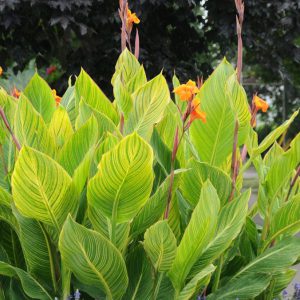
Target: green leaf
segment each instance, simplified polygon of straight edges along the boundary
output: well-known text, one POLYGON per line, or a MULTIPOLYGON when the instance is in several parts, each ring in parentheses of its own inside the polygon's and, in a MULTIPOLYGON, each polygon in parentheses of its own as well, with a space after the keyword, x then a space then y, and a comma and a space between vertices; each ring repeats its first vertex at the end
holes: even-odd
POLYGON ((69 86, 65 92, 61 100, 60 104, 63 108, 64 107, 68 114, 73 128, 75 127, 75 122, 78 112, 78 104, 76 107, 75 94, 75 87, 73 86, 69 86))
POLYGON ((52 289, 54 289, 56 284, 55 271, 53 266, 52 255, 53 255, 49 238, 42 224, 36 220, 23 217, 20 213, 15 210, 14 213, 18 221, 20 229, 20 233, 19 236, 25 258, 28 271, 31 275, 38 279, 39 282, 43 283, 43 285, 49 287, 50 287, 52 283, 52 289))
POLYGON ((88 191, 87 195, 89 204, 101 210, 103 214, 111 219, 115 222, 120 223, 128 221, 132 219, 146 202, 150 194, 153 181, 153 173, 152 169, 153 157, 152 149, 144 140, 135 133, 125 138, 109 152, 104 154, 98 167, 98 172, 94 178, 90 180, 88 187, 88 191))
POLYGON ((208 164, 199 162, 191 158, 186 167, 189 170, 183 174, 181 183, 180 188, 185 199, 194 207, 195 207, 199 200, 200 195, 202 188, 204 182, 209 179, 210 181, 216 189, 220 200, 222 205, 228 202, 229 196, 231 192, 231 180, 229 176, 219 168, 211 166, 208 164))
POLYGON ((1 186, 0 189, 0 205, 5 205, 10 207, 10 205, 12 202, 13 201, 12 198, 11 194, 3 188, 1 186))
POLYGON ((274 240, 283 234, 286 235, 293 235, 300 231, 300 196, 299 194, 295 196, 288 202, 280 208, 272 218, 270 226, 270 231, 268 239, 265 244, 267 245, 270 242, 274 240))
POLYGON ((12 177, 12 193, 15 204, 20 213, 29 218, 35 219, 52 226, 59 232, 61 227, 69 213, 73 213, 77 210, 78 203, 71 179, 65 170, 57 163, 48 156, 29 147, 23 147, 20 152, 12 177))
MULTIPOLYGON (((168 176, 158 188, 154 194, 150 198, 138 213, 133 220, 131 224, 131 236, 134 238, 143 232, 153 224, 159 220, 162 216, 167 204, 167 200, 170 183, 170 176, 168 176)), ((173 193, 177 189, 179 182, 179 175, 175 174, 174 182, 173 187, 173 193)))
MULTIPOLYGON (((201 109, 206 113, 207 121, 205 124, 197 120, 193 122, 190 129, 191 139, 200 156, 201 160, 215 166, 220 166, 226 159, 232 150, 234 132, 235 120, 235 115, 238 108, 232 109, 232 103, 228 99, 226 87, 227 81, 234 72, 233 67, 224 59, 207 80, 206 80, 197 96, 201 99, 201 109)), ((239 105, 237 101, 235 105, 239 105)))
POLYGON ((55 154, 55 142, 54 138, 50 133, 47 128, 44 121, 41 116, 37 113, 27 98, 21 95, 19 99, 17 110, 16 112, 14 128, 16 136, 22 146, 29 146, 47 154, 53 157, 55 154))
POLYGON ((160 74, 132 94, 133 104, 134 105, 133 110, 130 114, 128 120, 125 124, 125 131, 127 134, 135 131, 145 139, 149 140, 151 136, 154 124, 160 121, 162 117, 164 110, 170 99, 170 95, 168 86, 166 81, 162 74, 160 74))
POLYGON ((24 91, 24 95, 29 99, 36 111, 40 113, 46 123, 49 123, 55 110, 56 103, 51 89, 45 80, 37 74, 36 72, 26 87, 24 91))
POLYGON ((161 272, 168 271, 172 265, 174 259, 176 254, 177 246, 177 242, 173 232, 172 231, 166 220, 157 222, 153 225, 145 232, 144 239, 144 246, 145 250, 151 261, 155 269, 161 272))
POLYGON ((18 278, 21 282, 23 289, 27 296, 28 296, 34 299, 45 300, 51 300, 54 298, 53 297, 49 295, 42 285, 39 284, 37 280, 36 280, 26 272, 23 270, 0 261, 0 274, 5 276, 18 278))
POLYGON ((180 293, 178 297, 178 300, 187 300, 192 299, 193 296, 204 288, 208 283, 210 279, 211 274, 215 271, 215 266, 211 264, 206 267, 193 277, 183 289, 180 293))
POLYGON ((249 274, 245 274, 243 277, 229 281, 226 285, 207 297, 208 300, 237 300, 235 299, 246 300, 253 299, 257 296, 268 287, 271 278, 269 274, 251 273, 249 274))
POLYGON ((63 261, 67 266, 81 282, 86 283, 92 286, 99 286, 106 294, 108 299, 120 299, 125 292, 128 284, 128 278, 125 263, 120 253, 111 242, 98 233, 94 231, 87 229, 83 226, 73 221, 71 217, 69 216, 64 225, 59 238, 59 247, 63 261))
POLYGON ((49 125, 49 131, 51 135, 55 138, 57 146, 60 148, 71 138, 74 132, 72 126, 69 116, 66 110, 61 106, 59 106, 54 113, 52 117, 51 121, 49 125))
POLYGON ((247 192, 245 192, 239 197, 227 204, 223 207, 218 218, 218 224, 216 233, 212 240, 208 243, 201 256, 197 262, 193 267, 192 272, 192 276, 207 266, 220 256, 231 244, 233 240, 237 237, 241 230, 246 220, 247 213, 248 209, 248 203, 251 193, 249 189, 247 192))
MULTIPOLYGON (((112 235, 111 228, 112 226, 110 220, 101 213, 101 210, 91 206, 89 206, 88 209, 88 215, 89 219, 91 222, 94 229, 108 239, 112 240, 112 235)), ((116 230, 115 245, 120 251, 124 250, 128 243, 128 238, 130 227, 130 225, 128 221, 127 223, 123 223, 119 224, 116 225, 116 230)))
POLYGON ((183 287, 186 279, 191 269, 203 252, 209 242, 213 237, 216 229, 218 212, 220 207, 219 199, 215 189, 209 181, 208 181, 203 185, 200 198, 194 210, 189 223, 184 233, 181 241, 178 247, 176 256, 172 267, 168 274, 176 290, 181 290, 183 287))
POLYGON ((278 127, 265 137, 264 139, 260 144, 260 145, 252 150, 251 156, 255 156, 254 157, 263 152, 270 146, 285 132, 296 117, 298 115, 299 111, 297 111, 293 113, 289 120, 285 121, 282 125, 278 127))
POLYGON ((76 127, 77 129, 84 125, 91 116, 94 115, 98 123, 98 132, 100 139, 105 133, 109 132, 114 133, 120 135, 118 128, 116 126, 112 120, 107 117, 107 116, 96 109, 87 104, 84 99, 82 99, 79 104, 79 112, 78 116, 76 120, 76 127))
POLYGON ((287 270, 274 275, 273 277, 274 283, 274 290, 273 297, 275 297, 279 295, 291 282, 297 273, 297 271, 292 269, 289 269, 287 270))
POLYGON ((98 128, 96 119, 92 116, 83 126, 78 129, 65 145, 64 145, 59 154, 59 162, 64 168, 74 179, 75 184, 78 191, 81 192, 82 189, 86 181, 88 175, 93 152, 98 139, 98 128))
POLYGON ((113 121, 116 125, 118 121, 118 117, 117 113, 115 109, 109 100, 97 85, 87 73, 82 69, 76 81, 75 86, 75 93, 78 104, 81 98, 85 99, 86 103, 90 106, 103 114, 113 121))

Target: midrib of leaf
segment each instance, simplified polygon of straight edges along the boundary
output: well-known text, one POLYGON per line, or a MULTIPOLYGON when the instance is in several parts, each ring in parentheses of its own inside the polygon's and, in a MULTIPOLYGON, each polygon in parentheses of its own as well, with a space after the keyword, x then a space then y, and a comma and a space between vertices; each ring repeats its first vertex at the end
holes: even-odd
POLYGON ((158 269, 163 259, 164 250, 164 246, 162 241, 161 245, 160 250, 161 248, 160 254, 159 254, 155 268, 158 269))
POLYGON ((221 121, 219 124, 216 137, 215 140, 215 142, 213 146, 212 154, 210 162, 211 165, 214 165, 214 162, 216 153, 217 145, 219 142, 219 137, 222 125, 224 124, 225 112, 226 108, 225 104, 226 104, 224 101, 223 107, 221 121))
POLYGON ((277 237, 285 232, 289 229, 293 227, 293 226, 300 225, 300 220, 296 221, 286 226, 278 231, 270 237, 268 239, 266 242, 265 247, 264 246, 263 251, 269 243, 273 240, 277 238, 277 237))
POLYGON ((143 274, 142 272, 139 278, 138 282, 134 291, 133 296, 132 294, 132 299, 130 300, 135 300, 136 298, 136 296, 138 292, 140 285, 143 275, 143 274))
MULTIPOLYGON (((58 233, 60 232, 60 228, 59 224, 58 224, 56 219, 53 214, 48 202, 48 197, 46 195, 43 187, 38 179, 36 172, 34 172, 35 176, 34 180, 37 185, 38 186, 41 193, 42 198, 45 205, 50 215, 51 219, 54 224, 56 228, 58 233)), ((36 170, 37 169, 37 165, 34 163, 35 168, 32 170, 36 170)), ((32 162, 30 158, 31 164, 32 162)))
POLYGON ((271 252, 267 255, 265 255, 259 259, 258 259, 253 262, 249 264, 243 269, 231 278, 235 278, 237 277, 248 270, 250 268, 254 265, 257 264, 262 261, 273 255, 278 254, 276 253, 284 251, 287 246, 290 246, 288 245, 285 246, 275 251, 271 252))
POLYGON ((109 298, 110 299, 112 300, 113 299, 112 294, 108 285, 106 281, 102 275, 93 264, 90 260, 83 246, 79 241, 78 244, 88 264, 98 277, 102 283, 109 298))

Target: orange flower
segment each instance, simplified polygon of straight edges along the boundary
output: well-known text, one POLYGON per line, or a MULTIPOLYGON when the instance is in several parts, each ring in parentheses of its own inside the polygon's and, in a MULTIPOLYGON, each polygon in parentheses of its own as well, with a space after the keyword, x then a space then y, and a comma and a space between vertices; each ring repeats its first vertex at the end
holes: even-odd
POLYGON ((14 87, 12 92, 12 96, 16 98, 19 98, 21 94, 21 92, 15 87, 14 87))
POLYGON ((266 101, 265 101, 261 98, 256 95, 255 95, 253 99, 254 104, 257 110, 263 110, 261 111, 266 112, 269 106, 266 101))
POLYGON ((0 65, 0 75, 1 77, 3 73, 3 69, 0 65))
POLYGON ((190 122, 191 122, 196 119, 200 119, 203 123, 206 123, 206 113, 200 110, 200 99, 198 98, 194 98, 192 102, 192 109, 190 118, 190 122))
POLYGON ((133 23, 138 24, 140 23, 140 19, 136 16, 136 13, 132 13, 130 9, 127 9, 127 26, 130 26, 128 27, 132 26, 133 23))
POLYGON ((190 80, 185 84, 182 84, 174 89, 173 92, 179 96, 180 100, 184 101, 188 101, 192 100, 193 96, 197 93, 199 92, 199 90, 194 81, 190 80))
POLYGON ((59 96, 57 94, 55 89, 52 89, 52 92, 56 102, 57 107, 60 103, 62 98, 59 96))

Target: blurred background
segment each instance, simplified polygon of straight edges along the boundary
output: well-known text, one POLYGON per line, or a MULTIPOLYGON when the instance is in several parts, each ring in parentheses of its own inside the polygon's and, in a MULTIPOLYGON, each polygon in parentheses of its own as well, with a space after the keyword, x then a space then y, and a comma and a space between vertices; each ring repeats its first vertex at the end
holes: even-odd
MULTIPOLYGON (((0 79, 0 84, 11 90, 15 86, 21 91, 36 69, 60 95, 67 87, 69 75, 78 74, 81 66, 90 74, 108 96, 112 97, 112 88, 110 82, 114 69, 115 63, 120 52, 120 22, 118 14, 118 0, 0 0, 0 65, 4 71, 0 79)), ((170 83, 174 70, 181 81, 202 76, 206 79, 224 55, 231 63, 235 64, 236 58, 235 7, 233 0, 132 0, 128 2, 132 11, 136 12, 141 21, 138 26, 141 47, 140 60, 144 65, 148 77, 152 77, 162 70, 170 83)), ((300 0, 245 0, 245 19, 243 31, 244 51, 244 67, 243 82, 250 102, 253 94, 257 92, 269 102, 270 108, 258 123, 261 139, 275 126, 288 118, 292 112, 300 107, 300 0)), ((286 138, 294 136, 300 129, 300 117, 289 130, 286 138)))

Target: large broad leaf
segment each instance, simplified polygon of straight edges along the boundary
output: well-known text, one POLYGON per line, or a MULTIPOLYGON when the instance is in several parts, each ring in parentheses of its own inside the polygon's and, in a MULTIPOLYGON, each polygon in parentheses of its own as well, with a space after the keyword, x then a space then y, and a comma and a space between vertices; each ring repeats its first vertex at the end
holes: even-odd
POLYGON ((274 130, 268 135, 264 139, 260 144, 259 146, 253 149, 252 150, 250 154, 250 155, 254 157, 263 152, 271 146, 274 141, 275 141, 285 132, 296 117, 298 115, 299 111, 297 111, 293 113, 289 120, 285 121, 282 125, 278 127, 274 130))
MULTIPOLYGON (((236 113, 232 106, 231 102, 228 98, 225 87, 229 78, 234 72, 233 67, 224 59, 203 85, 197 97, 199 97, 201 101, 201 109, 206 113, 207 121, 205 124, 199 121, 194 121, 192 124, 190 129, 192 141, 198 152, 202 161, 207 162, 215 166, 219 166, 226 160, 227 156, 231 153, 233 145, 233 141, 235 121, 235 115, 236 113)), ((237 101, 235 105, 239 105, 237 101)))
POLYGON ((91 286, 99 286, 106 294, 108 299, 120 299, 125 292, 128 284, 128 278, 125 263, 120 253, 110 241, 97 232, 87 229, 81 225, 73 221, 71 217, 69 216, 64 225, 59 240, 59 247, 63 261, 67 266, 81 282, 86 283, 91 286))
MULTIPOLYGON (((138 213, 133 220, 131 224, 131 235, 134 239, 138 235, 142 233, 153 224, 159 220, 162 216, 166 207, 170 183, 170 176, 168 176, 158 188, 154 194, 150 198, 138 213)), ((179 183, 178 179, 179 175, 175 174, 173 186, 173 193, 177 188, 179 183)))
POLYGON ((51 89, 45 80, 36 73, 35 74, 30 81, 26 87, 24 93, 31 102, 33 106, 42 116, 46 123, 49 123, 55 110, 55 105, 56 105, 54 97, 51 89))
POLYGON ((97 85, 86 72, 82 69, 76 81, 75 86, 75 90, 76 100, 78 104, 81 98, 85 99, 86 103, 95 109, 102 113, 110 119, 111 119, 116 125, 118 121, 118 117, 117 113, 115 109, 109 100, 97 85))
POLYGON ((193 277, 197 272, 198 272, 211 263, 216 259, 230 246, 232 242, 237 236, 240 232, 246 220, 247 213, 248 209, 248 202, 251 194, 249 189, 239 197, 235 199, 223 207, 218 218, 218 228, 214 237, 207 245, 203 253, 197 262, 193 267, 191 273, 193 277))
POLYGON ((66 110, 61 106, 56 109, 56 110, 53 115, 51 121, 49 125, 49 131, 55 139, 56 141, 57 146, 60 148, 71 138, 74 132, 72 126, 69 116, 66 110))
POLYGON ((123 139, 119 144, 106 154, 104 154, 98 167, 98 172, 94 178, 89 183, 87 196, 90 205, 100 209, 105 216, 110 218, 114 222, 121 223, 131 220, 145 203, 150 195, 153 181, 153 173, 152 169, 153 157, 152 149, 144 140, 135 133, 123 139))
MULTIPOLYGON (((141 299, 149 299, 149 300, 153 298, 153 289, 154 281, 152 268, 151 263, 147 257, 142 245, 138 244, 137 246, 131 248, 126 258, 126 262, 129 280, 129 284, 126 293, 123 298, 124 299, 138 300, 141 299)), ((167 296, 170 297, 170 294, 167 296)))
POLYGON ((268 287, 271 279, 271 276, 267 274, 253 273, 249 273, 251 274, 246 274, 242 277, 231 281, 222 288, 218 289, 215 293, 212 294, 207 297, 208 300, 237 300, 235 299, 246 300, 253 299, 257 296, 268 287))
POLYGON ((16 113, 15 120, 14 128, 16 136, 20 143, 24 145, 32 147, 53 157, 55 153, 55 142, 54 138, 50 133, 47 128, 44 121, 40 115, 36 112, 32 105, 25 96, 21 95, 19 101, 16 113))
MULTIPOLYGON (((88 217, 91 222, 94 229, 95 230, 100 233, 108 239, 112 240, 111 224, 110 220, 102 214, 100 210, 92 206, 88 206, 88 217)), ((130 224, 131 223, 127 222, 125 223, 117 224, 116 226, 115 239, 115 245, 120 251, 124 250, 128 243, 128 237, 130 228, 130 224)))
POLYGON ((104 114, 96 109, 92 107, 83 99, 82 98, 79 104, 79 112, 78 116, 76 120, 76 127, 77 129, 84 125, 91 116, 93 115, 96 119, 98 123, 98 132, 100 139, 105 133, 109 132, 114 133, 120 135, 118 128, 116 126, 113 121, 104 114))
POLYGON ((237 297, 241 299, 250 299, 257 295, 266 288, 270 279, 270 274, 275 274, 283 271, 295 263, 299 255, 300 247, 300 239, 291 237, 282 240, 273 247, 268 249, 263 253, 243 268, 237 273, 222 287, 208 299, 225 299, 221 297, 226 293, 226 297, 229 299, 236 299, 237 297), (255 279, 260 277, 261 282, 255 279), (266 283, 264 289, 262 282, 266 283), (241 288, 243 283, 246 287, 241 288))
POLYGON ((65 92, 61 100, 60 105, 65 108, 68 114, 73 128, 75 127, 75 122, 78 112, 78 104, 76 107, 75 94, 75 87, 70 85, 69 86, 65 92))
POLYGON ((74 179, 75 184, 78 191, 81 191, 84 185, 88 175, 92 156, 96 144, 98 139, 98 128, 96 119, 92 116, 83 126, 79 128, 64 146, 59 154, 59 162, 64 168, 74 179))
POLYGON ((52 300, 53 296, 49 295, 48 293, 43 286, 38 283, 38 281, 33 278, 33 277, 23 270, 16 267, 10 265, 4 262, 0 262, 0 274, 5 276, 18 278, 21 282, 22 287, 27 296, 28 296, 34 299, 45 300, 52 300))
POLYGON ((130 114, 128 120, 125 124, 125 132, 130 133, 136 131, 144 138, 148 140, 150 139, 154 124, 158 122, 161 118, 163 114, 164 110, 170 99, 170 95, 168 86, 166 81, 162 74, 160 74, 140 88, 136 92, 132 94, 133 104, 133 110, 130 114))
POLYGON ((15 204, 18 209, 24 216, 35 219, 52 226, 59 232, 61 227, 69 213, 74 213, 77 207, 78 203, 71 178, 62 167, 48 156, 29 147, 23 147, 18 158, 12 178, 12 193, 15 204))
POLYGON ((51 287, 53 291, 56 286, 56 278, 54 265, 53 258, 54 253, 47 233, 43 225, 39 222, 33 219, 23 217, 20 213, 15 210, 14 213, 18 221, 20 230, 19 237, 21 242, 22 248, 26 261, 27 268, 29 273, 36 278, 37 278, 40 283, 43 283, 43 286, 51 287))
POLYGON ((271 220, 269 236, 265 244, 266 245, 277 238, 282 234, 289 235, 293 235, 300 231, 300 195, 297 195, 291 199, 291 200, 278 210, 271 220))
POLYGON ((145 250, 151 261, 155 269, 161 272, 168 271, 172 265, 174 259, 176 254, 177 246, 177 242, 173 232, 165 219, 156 223, 152 226, 145 232, 144 239, 144 246, 145 250))
POLYGON ((181 290, 183 287, 186 279, 191 269, 203 252, 207 244, 213 238, 217 223, 217 217, 220 206, 220 202, 216 191, 210 182, 207 181, 202 188, 200 199, 194 210, 189 223, 185 231, 181 241, 178 247, 176 256, 172 267, 168 274, 176 290, 181 290))
POLYGON ((208 283, 210 279, 211 274, 215 271, 215 266, 211 264, 206 267, 193 277, 183 289, 180 293, 178 297, 178 300, 187 300, 192 299, 192 298, 196 293, 200 294, 200 292, 208 283))
POLYGON ((228 201, 231 190, 231 180, 229 176, 220 169, 216 167, 211 166, 206 163, 202 163, 191 159, 186 167, 189 170, 183 174, 182 179, 180 186, 183 195, 188 202, 194 207, 198 203, 202 187, 204 182, 209 179, 216 189, 220 200, 222 205, 223 205, 228 201))

